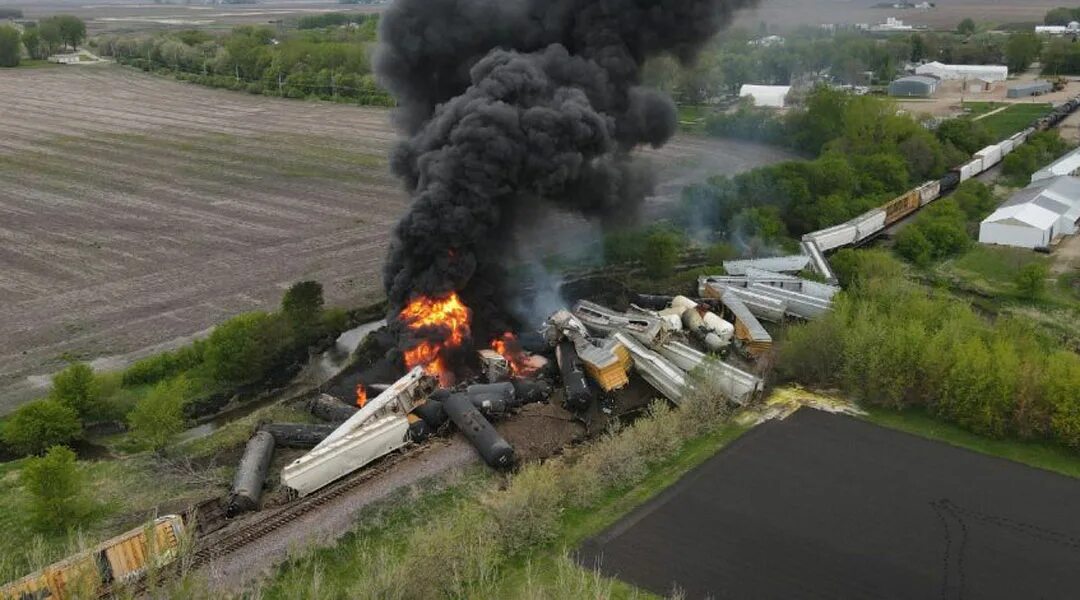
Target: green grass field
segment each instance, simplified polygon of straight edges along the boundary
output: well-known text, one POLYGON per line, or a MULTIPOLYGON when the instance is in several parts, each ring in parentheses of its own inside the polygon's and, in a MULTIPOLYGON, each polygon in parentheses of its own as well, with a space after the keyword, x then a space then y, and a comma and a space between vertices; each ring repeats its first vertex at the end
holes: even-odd
POLYGON ((1050 112, 1052 105, 1048 103, 1038 103, 1030 104, 1025 103, 1021 104, 1014 104, 1002 111, 979 120, 990 132, 994 140, 1000 140, 1010 136, 1028 127, 1034 120, 1043 116, 1050 112))
POLYGON ((1007 105, 1008 104, 997 102, 972 102, 963 102, 962 106, 967 112, 968 116, 972 117, 976 117, 1007 105))

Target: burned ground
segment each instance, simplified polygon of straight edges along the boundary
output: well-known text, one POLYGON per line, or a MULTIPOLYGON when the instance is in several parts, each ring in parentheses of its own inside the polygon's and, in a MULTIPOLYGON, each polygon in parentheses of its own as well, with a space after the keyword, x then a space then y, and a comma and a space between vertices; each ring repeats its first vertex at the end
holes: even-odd
MULTIPOLYGON (((386 167, 386 156, 396 139, 386 110, 327 103, 280 100, 189 85, 110 65, 14 70, 0 78, 0 95, 6 99, 0 118, 0 333, 0 415, 40 393, 46 375, 63 367, 67 359, 115 358, 96 364, 107 369, 178 343, 238 313, 273 308, 288 285, 303 278, 321 281, 330 304, 352 306, 382 297, 380 272, 392 226, 408 206, 405 195, 386 167)), ((706 164, 716 173, 735 172, 787 158, 790 154, 757 145, 678 137, 664 150, 647 152, 670 179, 706 164)))
POLYGON ((759 426, 647 504, 584 546, 580 559, 585 565, 601 564, 602 571, 663 595, 680 586, 689 598, 1044 598, 1072 597, 1080 585, 1080 575, 1074 567, 1080 558, 1080 520, 1074 508, 1080 500, 1080 481, 883 428, 856 419, 804 409, 784 421, 759 426))

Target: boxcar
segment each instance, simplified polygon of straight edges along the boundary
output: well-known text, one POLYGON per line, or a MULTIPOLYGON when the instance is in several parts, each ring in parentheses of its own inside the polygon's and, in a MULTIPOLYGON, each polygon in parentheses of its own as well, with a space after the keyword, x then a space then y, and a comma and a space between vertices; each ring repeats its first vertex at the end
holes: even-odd
POLYGON ((0 588, 0 600, 64 600, 95 597, 112 584, 127 582, 144 573, 151 560, 158 567, 175 559, 181 542, 184 526, 182 518, 176 514, 155 519, 152 527, 154 543, 148 544, 147 528, 138 528, 111 539, 90 550, 72 556, 0 588))
POLYGON ((889 225, 901 219, 915 211, 920 207, 921 198, 918 189, 909 191, 885 204, 882 208, 885 210, 885 225, 889 225))

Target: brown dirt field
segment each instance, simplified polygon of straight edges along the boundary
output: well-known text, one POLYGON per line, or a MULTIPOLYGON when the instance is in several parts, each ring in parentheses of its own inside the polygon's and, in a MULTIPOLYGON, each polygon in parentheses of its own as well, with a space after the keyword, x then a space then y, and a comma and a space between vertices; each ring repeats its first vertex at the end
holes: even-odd
MULTIPOLYGON (((395 138, 386 110, 318 102, 291 101, 203 88, 107 64, 67 68, 12 70, 0 77, 0 245, 0 403, 0 415, 42 392, 48 376, 73 356, 107 369, 178 344, 239 312, 274 308, 287 285, 308 277, 322 282, 332 305, 356 305, 381 295, 380 271, 390 230, 408 203, 387 169, 385 157, 395 138)), ((662 192, 699 174, 732 173, 791 157, 782 151, 752 144, 684 137, 647 156, 659 167, 662 192)))

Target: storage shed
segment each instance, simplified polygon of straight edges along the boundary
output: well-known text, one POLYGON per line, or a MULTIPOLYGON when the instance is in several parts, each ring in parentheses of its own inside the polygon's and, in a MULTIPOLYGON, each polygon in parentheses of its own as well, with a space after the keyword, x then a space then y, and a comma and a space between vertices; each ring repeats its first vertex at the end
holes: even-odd
POLYGON ((756 85, 744 84, 740 90, 740 97, 752 97, 756 106, 783 108, 786 102, 786 97, 791 90, 791 86, 766 85, 756 85))
POLYGON ((899 78, 890 83, 888 90, 888 95, 896 97, 916 97, 923 98, 932 96, 936 92, 939 82, 937 78, 929 76, 916 75, 899 78))
POLYGON ((1027 248, 1048 247, 1056 236, 1075 234, 1080 216, 1080 180, 1066 175, 1039 181, 1016 193, 983 221, 980 225, 979 242, 1027 248))
POLYGON ((1007 98, 1018 98, 1042 95, 1053 91, 1053 84, 1045 80, 1038 80, 1017 85, 1008 88, 1007 93, 1007 98))

